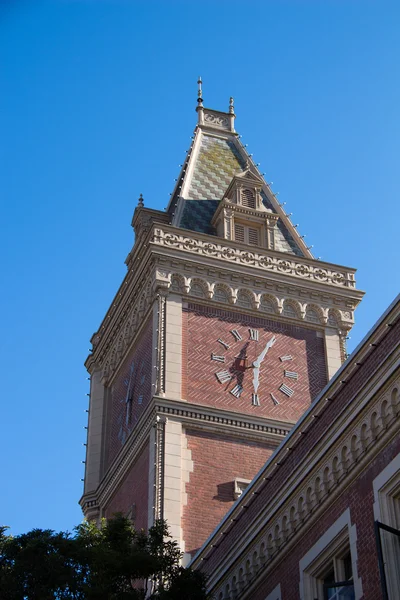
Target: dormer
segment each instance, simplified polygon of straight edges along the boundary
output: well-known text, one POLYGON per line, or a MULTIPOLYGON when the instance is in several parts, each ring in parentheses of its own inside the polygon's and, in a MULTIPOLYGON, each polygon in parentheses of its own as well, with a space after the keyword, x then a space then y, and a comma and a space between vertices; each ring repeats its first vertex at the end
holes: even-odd
POLYGON ((263 180, 257 175, 251 172, 249 168, 246 171, 234 176, 228 188, 225 193, 224 197, 233 203, 237 205, 256 210, 263 210, 264 208, 262 203, 261 192, 263 184, 263 180))
POLYGON ((243 172, 234 176, 225 193, 223 198, 218 207, 213 218, 212 223, 216 230, 218 236, 228 240, 269 249, 275 249, 275 227, 278 220, 278 215, 265 207, 262 200, 261 192, 263 184, 263 180, 248 168, 243 172))

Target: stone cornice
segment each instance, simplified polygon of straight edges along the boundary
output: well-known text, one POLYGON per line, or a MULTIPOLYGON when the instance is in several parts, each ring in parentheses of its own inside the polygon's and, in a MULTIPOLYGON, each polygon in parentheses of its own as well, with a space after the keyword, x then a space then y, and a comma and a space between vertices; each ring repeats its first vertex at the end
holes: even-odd
POLYGON ((254 249, 244 244, 192 232, 184 232, 180 229, 169 226, 155 226, 150 244, 157 246, 162 246, 166 249, 177 249, 186 253, 206 259, 216 259, 237 267, 251 267, 272 274, 278 274, 283 277, 283 282, 288 277, 322 285, 325 289, 333 287, 338 290, 347 289, 353 290, 356 297, 361 299, 363 292, 355 290, 355 269, 324 262, 309 258, 299 258, 292 254, 269 250, 254 249))
POLYGON ((263 222, 270 220, 275 224, 279 218, 278 214, 267 211, 267 209, 254 209, 238 204, 236 204, 225 198, 225 199, 221 201, 211 221, 212 225, 216 226, 221 217, 227 212, 236 213, 249 220, 253 219, 254 221, 263 222))
POLYGON ((147 441, 151 427, 155 426, 158 416, 176 419, 193 429, 237 437, 243 440, 263 442, 276 446, 280 443, 293 427, 294 423, 265 419, 231 411, 223 411, 204 406, 190 404, 156 396, 154 396, 121 451, 116 457, 103 478, 97 490, 88 493, 81 498, 80 504, 84 512, 92 506, 105 506, 128 472, 130 467, 147 441))
POLYGON ((295 423, 255 417, 238 412, 216 409, 211 407, 155 397, 154 400, 157 412, 171 418, 177 419, 184 423, 192 429, 199 429, 226 435, 238 436, 242 439, 270 442, 275 445, 280 443, 293 427, 295 423))
POLYGON ((136 268, 131 267, 126 275, 113 300, 98 330, 92 335, 91 340, 93 351, 86 359, 85 365, 89 372, 103 363, 103 360, 121 327, 126 320, 126 317, 134 304, 138 302, 139 297, 136 292, 137 289, 149 288, 152 255, 146 251, 146 245, 141 245, 135 253, 135 258, 140 258, 136 268))
MULTIPOLYGON (((265 509, 259 513, 247 530, 246 539, 240 538, 240 543, 233 544, 230 550, 213 573, 210 588, 215 592, 219 590, 220 580, 231 581, 234 575, 238 581, 239 572, 249 557, 252 566, 254 551, 258 557, 251 576, 252 585, 263 568, 264 573, 281 559, 286 546, 295 542, 302 535, 304 522, 310 527, 310 520, 316 518, 334 496, 339 493, 354 480, 355 475, 399 429, 400 395, 393 395, 399 384, 400 347, 397 343, 396 351, 391 352, 372 375, 367 376, 362 388, 355 391, 355 399, 350 402, 329 431, 320 438, 307 458, 280 489, 276 499, 266 504, 265 509)), ((261 492, 264 485, 271 481, 296 449, 298 444, 306 443, 307 434, 318 421, 327 407, 333 402, 343 386, 351 383, 351 378, 362 366, 369 354, 376 351, 399 319, 400 305, 389 311, 357 349, 315 401, 271 458, 251 485, 213 533, 193 560, 192 565, 199 568, 202 560, 208 561, 223 533, 228 534, 233 522, 240 519, 243 506, 248 507, 261 492)), ((245 598, 244 592, 242 587, 240 597, 245 598)))

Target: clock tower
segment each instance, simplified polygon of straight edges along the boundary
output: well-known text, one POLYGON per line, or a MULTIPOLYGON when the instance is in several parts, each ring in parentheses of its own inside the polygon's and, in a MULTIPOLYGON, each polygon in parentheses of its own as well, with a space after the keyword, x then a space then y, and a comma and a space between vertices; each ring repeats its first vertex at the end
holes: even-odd
POLYGON ((108 517, 119 511, 133 518, 138 528, 147 528, 158 518, 165 518, 187 559, 198 549, 312 401, 345 359, 345 339, 353 324, 354 310, 364 295, 355 288, 354 269, 316 260, 236 134, 233 98, 226 113, 204 108, 200 80, 196 128, 166 212, 146 208, 141 197, 132 219, 136 240, 126 260, 127 273, 97 332, 92 336, 92 351, 86 361, 91 381, 85 481, 81 505, 86 518, 108 517))

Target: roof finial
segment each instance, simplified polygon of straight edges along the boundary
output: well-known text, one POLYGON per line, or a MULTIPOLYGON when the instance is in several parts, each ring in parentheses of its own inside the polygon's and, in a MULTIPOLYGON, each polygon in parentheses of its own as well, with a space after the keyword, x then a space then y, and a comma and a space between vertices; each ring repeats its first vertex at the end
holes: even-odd
POLYGON ((202 80, 200 75, 197 84, 198 82, 198 97, 197 102, 199 107, 203 107, 202 88, 202 80))
POLYGON ((138 207, 144 207, 144 201, 143 196, 141 193, 140 196, 138 200, 138 207))
POLYGON ((230 114, 234 114, 234 98, 232 97, 230 97, 229 104, 229 112, 230 114))

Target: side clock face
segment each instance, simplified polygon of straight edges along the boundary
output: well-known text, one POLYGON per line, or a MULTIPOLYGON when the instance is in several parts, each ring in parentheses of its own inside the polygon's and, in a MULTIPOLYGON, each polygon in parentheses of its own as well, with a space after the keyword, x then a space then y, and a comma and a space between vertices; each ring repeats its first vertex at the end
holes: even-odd
POLYGON ((274 363, 278 362, 282 368, 281 380, 277 388, 268 384, 268 369, 272 367, 270 350, 274 345, 279 351, 279 337, 261 329, 242 328, 230 330, 230 335, 228 339, 217 338, 216 342, 219 346, 218 351, 211 353, 211 362, 220 367, 214 371, 217 382, 230 394, 237 398, 246 396, 254 407, 259 405, 267 400, 277 406, 285 399, 291 398, 295 394, 296 386, 299 376, 295 369, 295 356, 285 353, 274 358, 274 363), (259 392, 259 387, 262 380, 264 390, 268 388, 263 397, 259 392))
POLYGON ((136 423, 137 417, 135 408, 141 405, 143 401, 142 387, 145 381, 144 362, 138 363, 132 362, 129 371, 124 383, 126 390, 125 396, 120 399, 120 404, 124 406, 121 409, 118 421, 119 425, 118 440, 123 444, 124 444, 133 427, 136 423))

